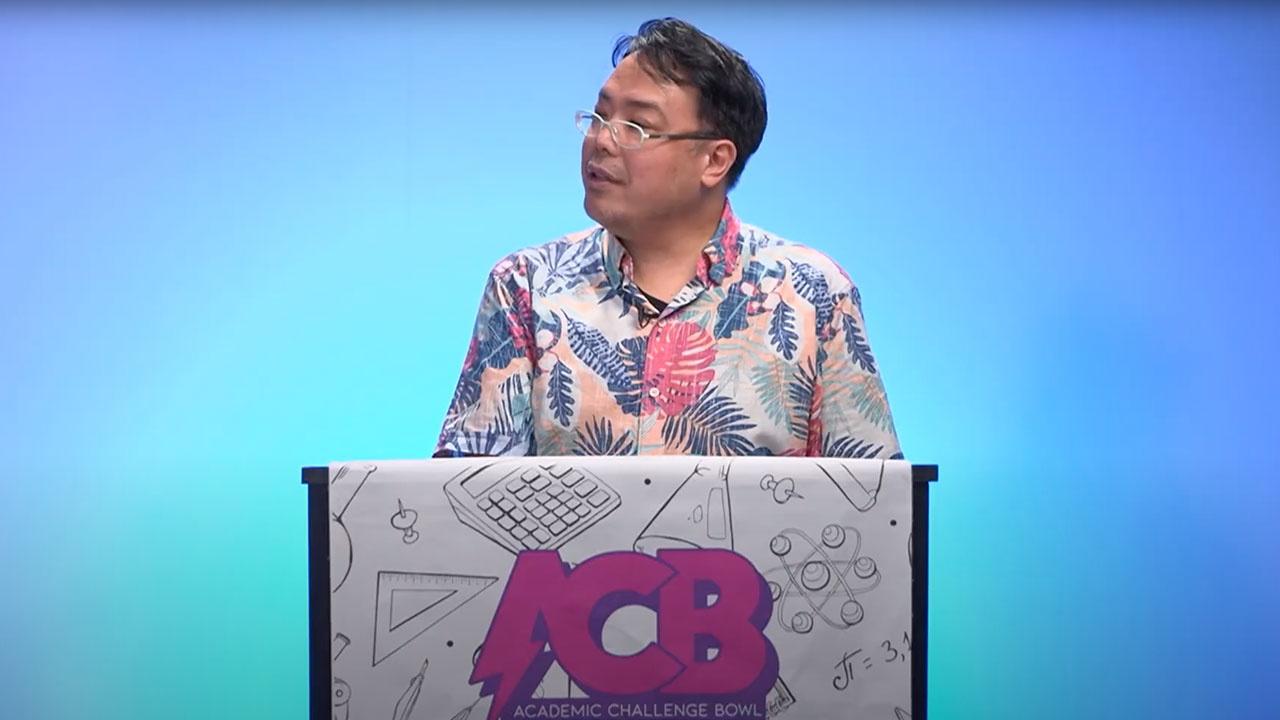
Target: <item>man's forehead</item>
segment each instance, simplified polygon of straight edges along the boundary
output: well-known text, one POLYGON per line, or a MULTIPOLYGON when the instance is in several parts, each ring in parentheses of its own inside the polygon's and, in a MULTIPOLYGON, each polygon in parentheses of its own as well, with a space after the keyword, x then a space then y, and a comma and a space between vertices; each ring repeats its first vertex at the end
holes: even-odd
POLYGON ((658 112, 680 112, 680 108, 693 102, 692 89, 655 77, 639 65, 634 56, 629 56, 622 61, 604 83, 599 92, 599 100, 604 103, 638 109, 652 109, 658 112))

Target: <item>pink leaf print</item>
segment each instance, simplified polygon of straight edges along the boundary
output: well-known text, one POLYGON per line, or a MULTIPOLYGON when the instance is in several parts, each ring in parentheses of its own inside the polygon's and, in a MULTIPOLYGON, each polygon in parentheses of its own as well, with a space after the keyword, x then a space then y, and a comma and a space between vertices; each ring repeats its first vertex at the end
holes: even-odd
POLYGON ((824 391, 821 381, 815 383, 810 406, 806 450, 806 456, 822 456, 822 446, 824 427, 821 416, 817 409, 822 406, 824 391))
POLYGON ((730 271, 736 267, 740 251, 741 240, 740 235, 740 224, 736 216, 726 212, 728 219, 722 240, 723 258, 726 271, 730 271))
POLYGON ((667 415, 677 415, 698 398, 714 377, 714 371, 710 368, 715 356, 714 337, 694 322, 679 323, 660 323, 649 337, 643 384, 643 413, 651 412, 656 405, 667 415), (651 389, 657 388, 656 396, 651 389))
POLYGON ((511 332, 514 346, 533 362, 537 362, 536 343, 533 334, 534 317, 530 291, 526 288, 518 286, 512 289, 511 302, 511 307, 506 310, 506 319, 511 332))

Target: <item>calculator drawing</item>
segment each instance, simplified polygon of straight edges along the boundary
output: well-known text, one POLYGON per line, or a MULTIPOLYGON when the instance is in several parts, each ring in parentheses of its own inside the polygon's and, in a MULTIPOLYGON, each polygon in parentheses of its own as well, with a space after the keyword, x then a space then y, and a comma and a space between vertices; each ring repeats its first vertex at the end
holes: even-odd
POLYGON ((566 464, 542 464, 518 467, 508 471, 503 467, 490 464, 468 470, 448 481, 443 489, 459 520, 514 554, 526 550, 556 550, 622 505, 619 493, 596 475, 566 464))

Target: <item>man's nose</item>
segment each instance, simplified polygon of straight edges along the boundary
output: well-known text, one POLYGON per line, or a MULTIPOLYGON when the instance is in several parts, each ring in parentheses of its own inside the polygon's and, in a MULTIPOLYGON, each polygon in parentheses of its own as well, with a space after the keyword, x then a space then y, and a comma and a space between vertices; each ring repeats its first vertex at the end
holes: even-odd
POLYGON ((612 126, 601 126, 592 139, 595 145, 595 149, 604 151, 610 155, 617 155, 619 150, 617 142, 612 126))

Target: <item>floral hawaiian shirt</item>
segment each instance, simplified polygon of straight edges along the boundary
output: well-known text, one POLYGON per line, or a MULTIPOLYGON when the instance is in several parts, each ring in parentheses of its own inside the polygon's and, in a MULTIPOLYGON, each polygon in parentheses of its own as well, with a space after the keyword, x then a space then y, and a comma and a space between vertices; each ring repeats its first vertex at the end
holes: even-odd
POLYGON ((790 455, 900 458, 901 454, 883 384, 865 332, 859 292, 845 272, 826 255, 739 222, 727 201, 720 224, 700 256, 696 276, 660 311, 633 282, 631 259, 613 234, 599 226, 511 254, 493 267, 483 294, 471 343, 434 455, 622 455, 645 454, 730 455, 790 455))

